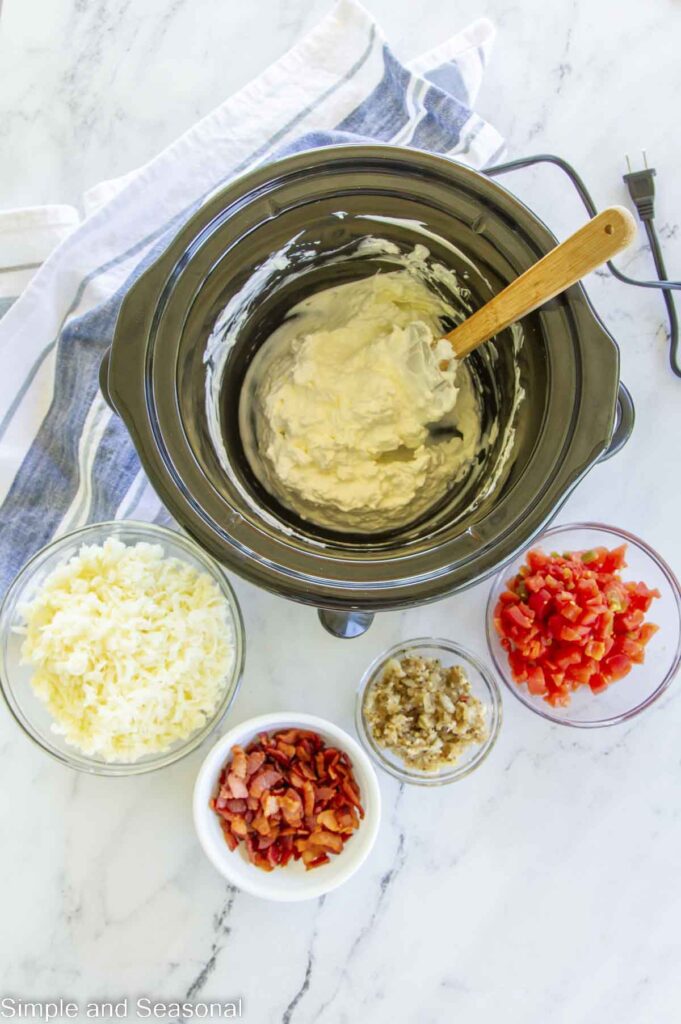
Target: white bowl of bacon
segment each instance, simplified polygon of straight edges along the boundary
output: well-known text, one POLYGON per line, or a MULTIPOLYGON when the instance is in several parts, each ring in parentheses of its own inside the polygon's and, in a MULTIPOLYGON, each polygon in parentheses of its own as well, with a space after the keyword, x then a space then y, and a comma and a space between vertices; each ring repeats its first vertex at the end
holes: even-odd
POLYGON ((333 723, 309 714, 275 713, 251 718, 226 733, 210 751, 199 772, 194 789, 193 814, 198 838, 209 860, 231 884, 255 896, 276 901, 295 901, 320 897, 347 881, 362 865, 374 845, 380 821, 381 799, 375 771, 367 755, 353 738, 333 723))

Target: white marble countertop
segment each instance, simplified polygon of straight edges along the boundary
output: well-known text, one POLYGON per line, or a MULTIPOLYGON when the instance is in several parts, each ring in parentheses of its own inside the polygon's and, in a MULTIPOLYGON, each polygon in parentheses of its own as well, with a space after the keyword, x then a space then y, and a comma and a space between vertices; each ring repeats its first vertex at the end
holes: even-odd
MULTIPOLYGON (((48 760, 0 715, 2 842, 0 996, 89 999, 150 997, 204 1000, 243 997, 244 1019, 255 1022, 365 1022, 583 1024, 604 1020, 627 1024, 678 1022, 681 816, 679 810, 681 703, 677 683, 653 709, 628 726, 587 733, 551 726, 504 693, 505 723, 496 749, 480 771, 458 785, 426 792, 380 777, 386 812, 377 847, 365 867, 348 885, 320 902, 274 906, 228 889, 198 848, 191 824, 190 795, 201 752, 162 772, 133 780, 106 780, 73 774, 48 760)), ((329 0, 144 0, 144 4, 112 0, 6 0, 0 19, 0 206, 77 201, 84 188, 139 165, 287 48, 330 7, 329 0)), ((365 0, 400 55, 412 57, 482 13, 496 21, 500 35, 477 108, 508 138, 511 155, 556 151, 577 165, 600 204, 623 201, 624 153, 638 161, 642 146, 658 170, 658 221, 671 274, 681 276, 681 139, 676 127, 681 68, 678 58, 679 9, 674 0, 558 0, 549 7, 542 1, 365 0)), ((640 533, 681 569, 679 526, 681 384, 668 370, 661 298, 596 275, 588 284, 596 306, 622 347, 622 377, 632 390, 638 415, 634 436, 622 454, 593 470, 561 511, 559 522, 598 518, 640 533)), ((487 584, 427 608, 380 616, 366 637, 344 644, 322 633, 313 611, 278 600, 236 580, 250 642, 245 681, 229 720, 287 707, 306 709, 351 727, 355 683, 369 659, 396 639, 429 633, 456 637, 487 657, 482 623, 487 584)), ((560 235, 578 224, 582 210, 557 171, 547 168, 515 178, 512 185, 560 235)), ((624 263, 635 275, 653 275, 643 245, 624 263)))

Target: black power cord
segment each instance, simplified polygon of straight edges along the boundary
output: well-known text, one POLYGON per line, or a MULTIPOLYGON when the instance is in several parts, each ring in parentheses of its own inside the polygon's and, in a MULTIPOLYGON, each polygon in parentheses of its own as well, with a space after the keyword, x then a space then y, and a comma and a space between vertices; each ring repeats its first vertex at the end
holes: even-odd
MULTIPOLYGON (((669 359, 671 370, 676 376, 681 378, 681 366, 679 362, 679 324, 672 291, 681 290, 681 281, 669 280, 654 223, 654 182, 655 170, 648 167, 644 152, 644 168, 638 171, 629 171, 623 177, 646 232, 658 279, 650 281, 643 281, 632 278, 622 272, 610 261, 606 264, 613 276, 624 283, 637 287, 657 289, 662 292, 668 315, 670 348, 669 359)), ((570 179, 590 216, 594 217, 598 211, 592 198, 579 174, 566 160, 551 154, 540 154, 511 161, 488 168, 485 173, 492 177, 540 163, 550 163, 561 169, 570 179)))

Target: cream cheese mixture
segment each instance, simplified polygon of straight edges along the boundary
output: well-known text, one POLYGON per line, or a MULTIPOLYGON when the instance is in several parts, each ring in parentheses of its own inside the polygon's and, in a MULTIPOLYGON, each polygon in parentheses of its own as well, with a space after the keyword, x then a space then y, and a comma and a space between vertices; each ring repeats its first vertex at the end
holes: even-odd
POLYGON ((304 519, 332 528, 360 532, 394 528, 416 519, 465 476, 481 445, 481 415, 477 395, 465 363, 457 364, 448 343, 442 339, 442 317, 455 315, 454 309, 409 268, 378 274, 318 292, 297 305, 256 354, 244 383, 240 412, 240 428, 249 462, 266 489, 304 519))

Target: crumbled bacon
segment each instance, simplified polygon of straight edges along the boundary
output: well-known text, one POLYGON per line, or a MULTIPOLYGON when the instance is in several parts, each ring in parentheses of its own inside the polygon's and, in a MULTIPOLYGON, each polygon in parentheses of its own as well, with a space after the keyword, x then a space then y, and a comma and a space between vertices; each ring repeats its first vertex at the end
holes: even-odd
POLYGON ((264 763, 266 755, 262 750, 257 750, 247 755, 247 774, 250 778, 264 763))
POLYGON ((239 814, 243 814, 247 809, 247 803, 246 799, 228 799, 224 802, 227 809, 232 812, 239 814))
POLYGON ((234 775, 242 779, 245 779, 247 774, 247 758, 245 753, 242 748, 238 746, 233 746, 233 753, 232 766, 231 770, 234 775))
POLYGON ((264 815, 268 817, 276 814, 279 808, 279 798, 271 793, 266 793, 262 799, 262 806, 264 815))
POLYGON ((348 754, 336 748, 327 747, 319 735, 308 730, 288 729, 272 734, 262 733, 245 750, 238 746, 232 748, 231 757, 221 772, 217 794, 211 801, 211 806, 219 818, 227 845, 233 852, 243 841, 251 863, 266 871, 288 864, 291 859, 302 860, 307 870, 329 863, 330 854, 339 854, 364 817, 360 793, 348 754))
POLYGON ((273 767, 268 767, 266 763, 262 769, 255 774, 252 778, 248 780, 248 789, 246 795, 250 795, 255 798, 261 798, 266 791, 273 789, 284 777, 278 769, 273 767))
POLYGON ((231 797, 235 799, 245 799, 249 796, 249 791, 243 778, 242 779, 231 770, 227 777, 225 785, 231 797))
POLYGON ((325 810, 318 814, 317 821, 322 827, 334 833, 342 831, 342 826, 334 810, 325 810))

